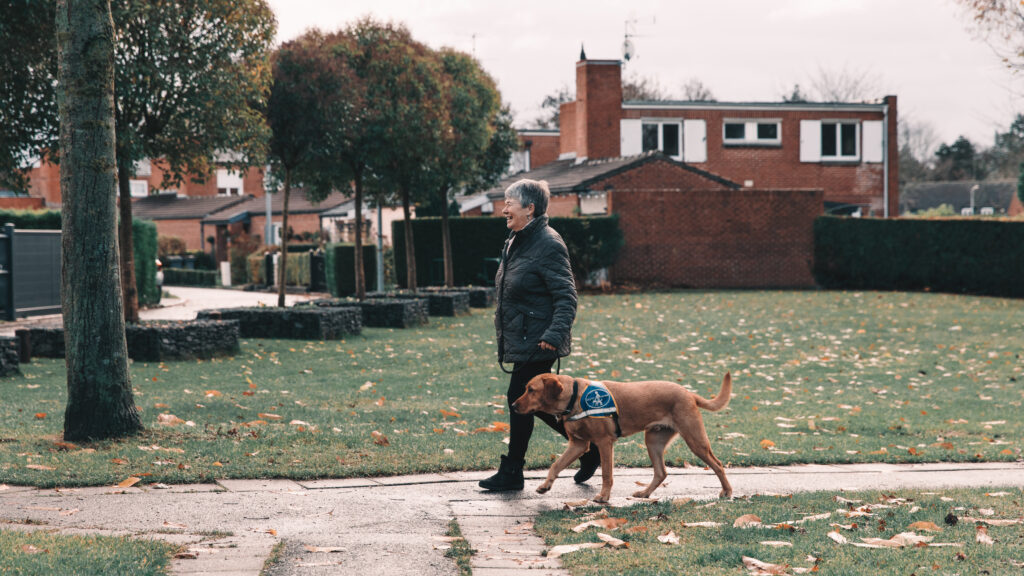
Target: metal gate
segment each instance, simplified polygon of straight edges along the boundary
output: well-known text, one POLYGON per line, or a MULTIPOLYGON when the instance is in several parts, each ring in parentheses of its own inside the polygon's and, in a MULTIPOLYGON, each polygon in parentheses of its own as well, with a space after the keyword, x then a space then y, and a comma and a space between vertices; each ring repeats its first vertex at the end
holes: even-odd
POLYGON ((60 287, 61 283, 61 230, 16 230, 12 224, 6 224, 0 234, 0 303, 4 305, 3 318, 11 321, 19 317, 61 313, 60 287))

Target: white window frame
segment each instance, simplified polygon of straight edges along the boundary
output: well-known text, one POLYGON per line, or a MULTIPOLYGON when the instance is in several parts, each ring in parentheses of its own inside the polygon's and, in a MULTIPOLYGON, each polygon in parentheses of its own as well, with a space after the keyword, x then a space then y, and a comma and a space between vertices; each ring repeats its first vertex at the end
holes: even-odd
POLYGON ((674 159, 681 161, 683 156, 684 144, 684 135, 683 118, 643 118, 641 122, 640 139, 640 148, 641 152, 645 152, 643 149, 643 127, 650 125, 657 125, 658 143, 657 150, 664 152, 664 131, 663 126, 669 124, 676 125, 678 129, 678 140, 677 144, 678 154, 668 156, 674 159))
POLYGON ((241 196, 244 192, 244 176, 240 170, 235 170, 223 168, 219 168, 216 172, 218 196, 241 196))
MULTIPOLYGON (((862 128, 860 120, 852 119, 836 119, 832 120, 821 120, 821 131, 826 124, 836 125, 836 155, 825 155, 823 149, 820 156, 820 162, 858 162, 861 160, 862 146, 862 128), (855 128, 855 153, 852 155, 843 155, 841 151, 842 149, 842 125, 853 125, 855 128)), ((820 145, 824 146, 823 140, 820 145)))
POLYGON ((773 118, 760 118, 756 119, 734 118, 728 118, 723 120, 722 127, 722 137, 723 145, 728 146, 781 146, 782 140, 782 123, 781 119, 773 118), (759 139, 757 135, 757 130, 759 124, 774 124, 776 127, 776 137, 773 139, 759 139), (744 124, 744 138, 729 138, 726 134, 726 124, 744 124))

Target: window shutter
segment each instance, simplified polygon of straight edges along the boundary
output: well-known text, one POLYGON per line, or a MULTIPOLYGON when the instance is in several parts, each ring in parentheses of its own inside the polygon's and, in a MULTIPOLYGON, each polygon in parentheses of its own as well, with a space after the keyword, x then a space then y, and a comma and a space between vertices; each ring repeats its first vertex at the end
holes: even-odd
POLYGON ((819 162, 821 158, 821 122, 817 120, 800 120, 800 161, 805 163, 814 162, 819 162))
POLYGON ((706 120, 688 119, 684 121, 684 143, 683 158, 685 162, 692 163, 702 163, 707 161, 706 128, 706 120))
POLYGON ((642 153, 642 128, 640 119, 620 119, 620 155, 624 157, 637 155, 642 153))
POLYGON ((863 157, 863 162, 879 163, 883 162, 884 158, 883 125, 883 121, 864 121, 862 124, 862 135, 863 157))

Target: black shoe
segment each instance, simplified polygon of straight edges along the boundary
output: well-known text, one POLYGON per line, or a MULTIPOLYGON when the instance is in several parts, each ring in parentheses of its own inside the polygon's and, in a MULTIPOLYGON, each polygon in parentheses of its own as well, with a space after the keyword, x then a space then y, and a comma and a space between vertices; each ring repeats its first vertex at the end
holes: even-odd
POLYGON ((600 454, 597 447, 592 445, 590 449, 580 457, 580 467, 574 476, 575 483, 584 483, 592 477, 599 466, 601 461, 600 454))
POLYGON ((479 482, 480 487, 490 491, 513 491, 522 490, 524 486, 523 468, 524 462, 523 460, 514 461, 503 455, 501 461, 498 472, 492 476, 479 482))

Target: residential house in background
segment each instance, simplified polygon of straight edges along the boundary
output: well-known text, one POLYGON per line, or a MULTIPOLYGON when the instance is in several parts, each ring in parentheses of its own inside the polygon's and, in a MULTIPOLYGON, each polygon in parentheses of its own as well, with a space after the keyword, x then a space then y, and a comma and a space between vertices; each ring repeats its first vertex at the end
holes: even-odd
POLYGON ((827 212, 889 217, 898 215, 899 198, 896 95, 866 103, 623 101, 621 61, 615 60, 587 60, 584 55, 576 64, 576 100, 560 106, 560 131, 520 130, 521 149, 513 159, 513 166, 523 168, 525 177, 551 162, 570 160, 576 162, 634 156, 653 151, 751 189, 822 189, 827 212), (557 143, 558 156, 551 152, 557 143))
POLYGON ((1013 216, 1024 213, 1024 209, 1017 192, 1017 180, 1000 180, 998 181, 956 181, 916 182, 904 184, 900 197, 900 214, 908 214, 938 208, 943 205, 949 205, 956 215, 1013 216))

